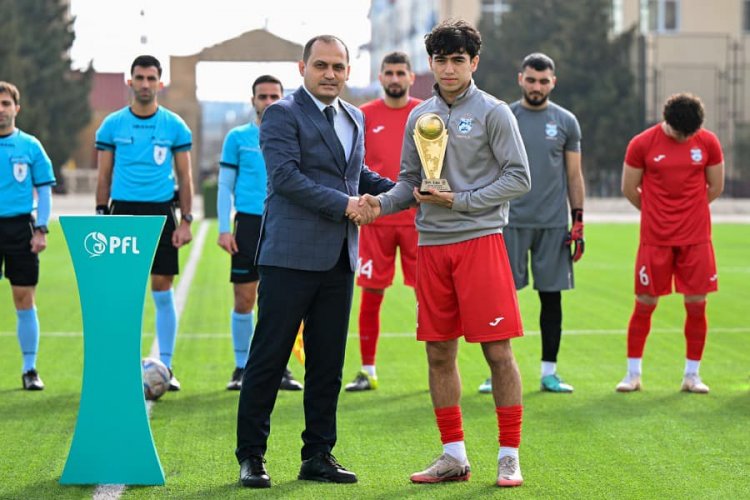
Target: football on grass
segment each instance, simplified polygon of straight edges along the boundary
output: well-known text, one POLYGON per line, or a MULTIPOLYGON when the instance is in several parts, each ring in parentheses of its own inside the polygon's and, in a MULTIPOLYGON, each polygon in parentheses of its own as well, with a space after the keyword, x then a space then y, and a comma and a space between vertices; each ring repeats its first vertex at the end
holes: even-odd
POLYGON ((154 401, 160 397, 168 390, 170 378, 170 374, 169 370, 160 360, 152 358, 145 358, 142 362, 144 395, 146 399, 154 401))

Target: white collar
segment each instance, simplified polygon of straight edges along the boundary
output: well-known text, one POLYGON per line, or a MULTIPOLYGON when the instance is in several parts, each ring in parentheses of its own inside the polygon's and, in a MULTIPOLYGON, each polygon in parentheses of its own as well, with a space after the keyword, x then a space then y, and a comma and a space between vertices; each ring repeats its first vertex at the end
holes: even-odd
MULTIPOLYGON (((322 112, 329 105, 324 103, 318 99, 303 85, 302 87, 318 108, 322 112)), ((332 103, 330 104, 334 109, 335 113, 338 114, 340 106, 339 97, 336 97, 332 103)))

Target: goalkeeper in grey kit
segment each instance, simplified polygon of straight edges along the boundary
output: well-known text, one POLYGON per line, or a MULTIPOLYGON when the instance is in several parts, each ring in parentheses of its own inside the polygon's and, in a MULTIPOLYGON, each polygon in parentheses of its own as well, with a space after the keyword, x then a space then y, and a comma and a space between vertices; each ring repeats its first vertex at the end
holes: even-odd
MULTIPOLYGON (((577 118, 570 112, 548 99, 556 83, 555 66, 552 59, 541 53, 532 53, 523 60, 517 81, 522 91, 522 98, 510 105, 519 125, 529 159, 532 182, 532 191, 510 203, 509 223, 504 232, 505 239, 516 288, 521 289, 529 284, 529 254, 535 288, 538 292, 541 305, 539 322, 542 342, 541 375, 541 391, 557 393, 573 393, 573 387, 563 381, 557 373, 557 358, 562 334, 562 308, 561 291, 574 288, 573 262, 580 260, 584 250, 583 223, 584 184, 581 165, 581 133, 577 118), (572 214, 572 228, 568 231, 568 203, 572 214)), ((492 392, 491 380, 487 379, 479 388, 480 393, 492 392)))

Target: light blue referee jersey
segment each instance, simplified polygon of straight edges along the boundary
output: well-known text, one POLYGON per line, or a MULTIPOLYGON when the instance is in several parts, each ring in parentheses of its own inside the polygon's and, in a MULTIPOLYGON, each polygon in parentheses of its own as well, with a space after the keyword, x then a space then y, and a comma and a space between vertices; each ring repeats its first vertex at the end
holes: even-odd
POLYGON ((262 215, 267 188, 267 175, 265 163, 259 144, 259 129, 254 122, 234 128, 229 132, 224 141, 220 163, 220 167, 234 169, 238 172, 234 191, 235 207, 238 212, 255 215, 262 215))
POLYGON ((52 185, 56 183, 51 162, 40 142, 35 137, 17 129, 12 134, 0 137, 0 202, 0 217, 11 217, 31 213, 34 207, 34 201, 33 192, 34 188, 47 185, 52 185))
POLYGON ((175 183, 173 163, 173 153, 190 151, 192 143, 192 133, 180 116, 160 105, 155 113, 147 117, 136 116, 129 107, 122 108, 106 117, 96 134, 96 149, 114 151, 114 163, 111 196, 112 200, 142 202, 164 202, 173 199, 175 183))

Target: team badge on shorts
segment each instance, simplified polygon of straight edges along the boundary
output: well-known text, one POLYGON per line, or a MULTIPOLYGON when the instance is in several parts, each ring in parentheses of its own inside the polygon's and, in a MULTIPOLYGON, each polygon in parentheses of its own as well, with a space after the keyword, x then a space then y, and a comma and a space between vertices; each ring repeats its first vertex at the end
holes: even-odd
POLYGON ((703 159, 702 150, 698 148, 694 148, 690 150, 690 152, 691 158, 693 162, 698 163, 702 161, 703 159))
POLYGON ((155 145, 153 153, 153 158, 157 165, 161 165, 165 162, 167 155, 167 147, 155 145))
POLYGON ((14 163, 13 167, 13 171, 14 177, 18 182, 23 182, 26 178, 28 174, 28 163, 14 163))
POLYGON ((558 133, 558 128, 556 123, 552 122, 545 124, 545 134, 547 138, 553 138, 557 137, 558 133))
POLYGON ((468 134, 472 130, 473 126, 473 119, 470 117, 466 117, 460 119, 457 127, 459 132, 463 134, 468 134))

